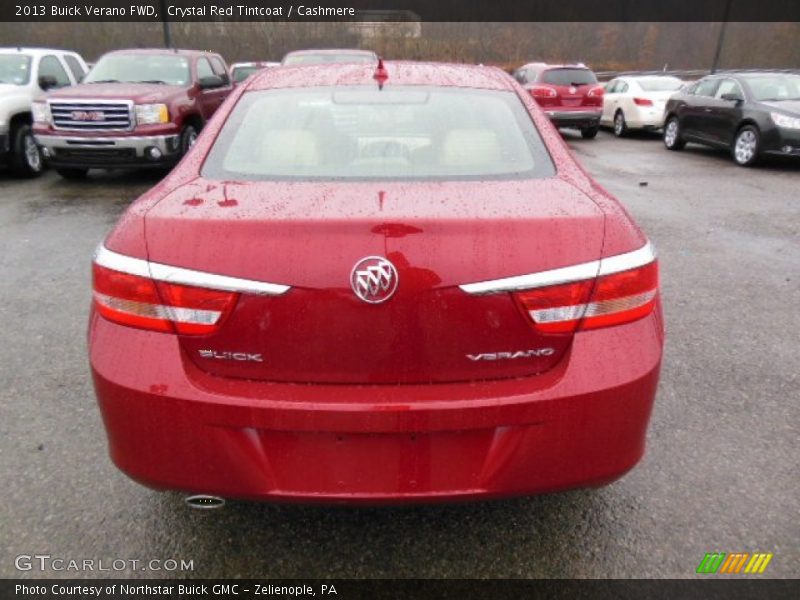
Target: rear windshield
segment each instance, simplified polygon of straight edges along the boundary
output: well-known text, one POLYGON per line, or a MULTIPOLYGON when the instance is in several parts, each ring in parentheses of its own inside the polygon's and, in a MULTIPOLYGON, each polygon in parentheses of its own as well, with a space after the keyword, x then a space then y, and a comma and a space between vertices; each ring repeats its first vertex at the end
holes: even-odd
POLYGON ((671 78, 661 77, 663 78, 645 79, 641 79, 637 81, 643 91, 652 92, 659 92, 676 91, 681 88, 683 82, 676 78, 671 78))
POLYGON ((597 79, 592 71, 588 69, 574 68, 560 68, 558 69, 549 69, 542 74, 542 82, 554 85, 570 86, 585 85, 593 84, 597 83, 597 79))
POLYGON ((800 75, 788 74, 777 74, 768 76, 758 76, 744 77, 754 99, 758 101, 771 101, 800 100, 800 75))
POLYGON ((321 53, 317 54, 291 54, 285 57, 283 61, 283 65, 305 65, 331 63, 364 63, 375 62, 376 58, 372 54, 356 53, 321 53))
POLYGON ((176 85, 186 85, 190 82, 189 63, 185 57, 168 54, 114 54, 102 57, 86 77, 84 82, 91 83, 111 82, 138 83, 162 83, 176 85))
POLYGON ((31 56, 20 54, 0 54, 0 84, 26 85, 30 79, 30 74, 31 56))
POLYGON ((414 180, 427 179, 508 179, 552 176, 555 170, 543 142, 520 98, 513 92, 413 86, 379 90, 376 86, 363 87, 328 87, 258 91, 245 93, 229 116, 203 167, 203 175, 210 178, 239 180, 384 179, 414 180))

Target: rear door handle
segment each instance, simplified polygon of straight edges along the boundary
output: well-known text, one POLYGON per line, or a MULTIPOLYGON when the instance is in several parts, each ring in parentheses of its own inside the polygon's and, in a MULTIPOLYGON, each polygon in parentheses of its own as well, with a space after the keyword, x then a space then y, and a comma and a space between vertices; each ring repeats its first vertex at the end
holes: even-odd
POLYGON ((703 111, 708 112, 712 112, 713 109, 709 107, 707 107, 703 109, 705 110, 703 111))

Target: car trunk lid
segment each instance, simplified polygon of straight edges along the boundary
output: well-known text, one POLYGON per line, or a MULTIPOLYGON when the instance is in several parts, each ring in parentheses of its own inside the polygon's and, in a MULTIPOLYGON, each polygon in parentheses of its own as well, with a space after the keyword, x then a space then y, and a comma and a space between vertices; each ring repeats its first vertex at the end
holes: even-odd
POLYGON ((303 183, 269 182, 226 184, 199 179, 169 194, 146 215, 146 226, 149 261, 193 270, 292 286, 289 291, 276 297, 242 293, 234 311, 215 334, 179 338, 187 357, 199 368, 214 375, 272 381, 344 383, 413 383, 479 380, 534 375, 554 366, 569 346, 571 335, 548 335, 534 330, 510 293, 476 296, 465 293, 458 285, 548 270, 599 259, 603 235, 603 213, 591 200, 563 179, 548 178, 514 181, 439 183, 303 183), (396 268, 398 283, 395 295, 378 305, 362 301, 351 286, 351 275, 358 261, 370 256, 387 258, 396 268))

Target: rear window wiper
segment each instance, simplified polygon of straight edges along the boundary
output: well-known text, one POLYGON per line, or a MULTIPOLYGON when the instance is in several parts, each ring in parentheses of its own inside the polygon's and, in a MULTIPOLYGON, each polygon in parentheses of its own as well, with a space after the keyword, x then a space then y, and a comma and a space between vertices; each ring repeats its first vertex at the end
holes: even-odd
POLYGON ((110 83, 119 83, 119 80, 113 79, 108 79, 104 80, 96 80, 85 83, 95 83, 99 84, 110 83))
POLYGON ((132 83, 153 84, 162 84, 166 85, 167 83, 166 81, 160 80, 139 80, 141 81, 136 81, 132 83))

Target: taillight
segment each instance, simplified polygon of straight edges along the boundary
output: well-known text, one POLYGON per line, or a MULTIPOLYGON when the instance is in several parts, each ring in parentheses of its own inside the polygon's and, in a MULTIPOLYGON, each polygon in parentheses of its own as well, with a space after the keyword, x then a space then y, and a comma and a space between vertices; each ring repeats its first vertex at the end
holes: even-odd
POLYGON ((548 333, 573 333, 584 314, 591 293, 592 280, 576 282, 518 292, 514 295, 521 306, 539 330, 548 333))
POLYGON ((184 335, 204 335, 212 333, 220 327, 225 318, 232 310, 238 298, 238 293, 177 284, 153 280, 147 277, 121 272, 95 264, 93 266, 93 293, 96 310, 105 318, 116 323, 138 328, 184 335))
POLYGON ((599 97, 603 96, 604 92, 604 88, 600 86, 598 86, 589 90, 587 94, 588 97, 599 97))
POLYGON ((602 276, 598 278, 516 292, 514 295, 537 329, 546 333, 571 333, 578 329, 584 330, 628 323, 644 317, 651 313, 655 305, 658 288, 658 261, 654 261, 639 267, 602 276))
POLYGON ((549 87, 541 86, 535 86, 531 87, 529 91, 534 98, 552 98, 557 97, 557 93, 555 89, 549 87))
POLYGON ((650 99, 634 97, 633 102, 638 106, 653 106, 653 103, 650 99))

